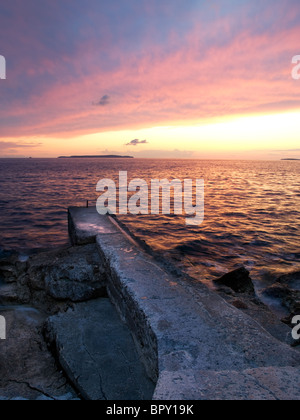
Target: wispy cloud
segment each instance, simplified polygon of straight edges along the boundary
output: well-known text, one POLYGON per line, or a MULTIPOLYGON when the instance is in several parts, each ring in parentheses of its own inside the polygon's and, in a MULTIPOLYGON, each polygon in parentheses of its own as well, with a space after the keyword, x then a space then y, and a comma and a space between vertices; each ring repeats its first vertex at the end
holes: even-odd
POLYGON ((0 141, 0 151, 5 151, 9 150, 10 151, 18 149, 30 148, 34 148, 38 147, 42 145, 42 143, 21 143, 10 141, 0 141))
POLYGON ((110 99, 109 95, 105 95, 100 99, 101 100, 94 105, 101 106, 105 106, 109 105, 110 101, 110 99))
POLYGON ((130 142, 125 144, 127 146, 135 146, 139 145, 148 144, 148 141, 147 140, 143 140, 135 139, 131 141, 130 142))
POLYGON ((281 152, 279 153, 284 152, 289 152, 287 153, 292 152, 300 152, 300 149, 298 148, 294 149, 287 149, 279 150, 275 150, 275 152, 281 152))
MULTIPOLYGON (((107 2, 74 0, 70 9, 68 2, 53 1, 15 0, 6 3, 1 15, 0 37, 5 39, 1 53, 7 58, 9 78, 0 84, 0 137, 4 139, 24 136, 73 137, 77 135, 127 129, 150 127, 205 120, 222 116, 286 111, 299 108, 299 83, 291 79, 291 58, 299 52, 300 0, 266 0, 262 2, 250 0, 216 0, 209 2, 191 0, 187 2, 177 1, 144 0, 129 2, 122 0, 107 2), (119 100, 114 100, 115 92, 119 100)), ((133 147, 141 143, 126 143, 133 147)))

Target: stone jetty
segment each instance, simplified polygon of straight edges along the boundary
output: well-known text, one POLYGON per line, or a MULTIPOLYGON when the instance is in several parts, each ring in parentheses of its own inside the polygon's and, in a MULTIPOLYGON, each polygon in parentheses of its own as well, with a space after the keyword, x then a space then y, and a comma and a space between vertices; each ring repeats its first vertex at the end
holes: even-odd
MULTIPOLYGON (((134 341, 136 350, 148 376, 155 385, 153 399, 266 399, 299 399, 300 369, 300 353, 272 335, 255 320, 228 303, 220 296, 201 284, 192 284, 185 277, 172 274, 119 226, 115 219, 98 215, 95 208, 69 208, 69 223, 70 235, 74 245, 81 245, 96 241, 99 256, 107 274, 107 293, 120 318, 128 328, 134 341)), ((55 326, 60 322, 59 318, 52 320, 53 341, 55 341, 55 326)))
MULTIPOLYGON (((53 251, 32 257, 29 262, 3 268, 7 284, 0 288, 0 297, 5 305, 11 301, 13 305, 23 303, 34 307, 25 311, 31 315, 22 321, 32 343, 38 343, 39 358, 30 361, 35 367, 29 380, 24 372, 13 370, 13 355, 9 361, 12 367, 10 372, 0 362, 0 372, 3 376, 0 382, 0 399, 10 399, 14 387, 21 384, 27 399, 146 400, 298 400, 300 380, 300 350, 291 346, 291 329, 273 318, 259 305, 255 305, 255 293, 246 274, 248 298, 236 297, 227 276, 221 280, 230 295, 215 292, 172 267, 171 263, 160 258, 113 217, 99 215, 94 208, 70 208, 68 213, 69 221, 69 234, 72 246, 60 251, 53 251), (49 349, 55 357, 55 364, 50 356, 49 349)), ((16 330, 14 338, 0 343, 9 357, 9 349, 14 348, 17 352, 18 334, 16 330)), ((15 305, 8 324, 17 326, 15 305)), ((236 274, 240 283, 245 274, 241 270, 236 274)), ((28 363, 29 354, 24 354, 24 363, 28 363)))

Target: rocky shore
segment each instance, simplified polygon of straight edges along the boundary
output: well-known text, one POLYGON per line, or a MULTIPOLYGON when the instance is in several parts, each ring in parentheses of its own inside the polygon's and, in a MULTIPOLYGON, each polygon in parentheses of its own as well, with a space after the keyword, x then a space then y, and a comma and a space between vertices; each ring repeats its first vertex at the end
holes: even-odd
POLYGON ((291 272, 276 279, 272 285, 264 290, 263 294, 268 297, 278 300, 282 306, 286 308, 290 314, 289 316, 284 319, 284 322, 289 323, 289 320, 295 316, 300 314, 300 272, 299 271, 295 272, 291 272))
MULTIPOLYGON (((111 395, 112 399, 123 399, 121 393, 117 394, 115 382, 122 379, 122 370, 130 364, 127 359, 132 358, 134 365, 131 372, 137 369, 139 362, 130 335, 117 318, 116 312, 108 301, 106 293, 106 278, 104 269, 99 263, 99 256, 94 243, 82 246, 70 247, 38 253, 24 262, 15 254, 11 255, 7 253, 0 258, 0 314, 5 317, 7 324, 7 339, 0 342, 0 400, 66 400, 89 399, 106 399, 106 395, 111 395), (76 332, 76 326, 85 330, 94 329, 95 336, 104 335, 102 342, 90 343, 91 349, 86 349, 85 354, 80 354, 80 358, 74 360, 74 370, 86 369, 80 372, 81 378, 70 378, 73 372, 63 372, 52 338, 53 329, 58 329, 58 333, 64 335, 64 339, 69 345, 69 355, 74 356, 75 350, 82 345, 80 337, 76 332), (123 343, 122 352, 128 350, 127 358, 114 374, 109 377, 106 390, 95 386, 99 380, 93 377, 95 366, 91 353, 96 346, 107 347, 106 353, 110 359, 114 354, 114 350, 106 341, 111 343, 117 340, 123 343), (81 395, 81 391, 86 388, 90 389, 90 395, 81 395), (79 386, 82 380, 85 386, 79 386), (54 322, 60 318, 58 325, 54 322)), ((145 376, 143 372, 139 372, 139 385, 134 384, 129 372, 123 373, 124 377, 120 382, 124 392, 125 383, 130 379, 128 399, 144 399, 152 395, 154 386, 145 376)), ((120 362, 125 357, 122 353, 117 355, 107 365, 106 369, 114 369, 113 365, 120 362)), ((83 346, 89 345, 89 339, 83 346)))
POLYGON ((0 277, 1 281, 0 292, 1 315, 6 318, 7 326, 7 340, 0 342, 0 399, 77 399, 78 395, 62 372, 44 336, 44 325, 49 316, 60 312, 64 312, 76 302, 95 297, 104 295, 103 279, 104 273, 94 259, 94 247, 89 245, 85 247, 60 249, 37 254, 25 262, 20 261, 17 255, 4 255, 0 261, 0 277))
MULTIPOLYGON (((20 259, 17 254, 2 253, 0 260, 0 314, 6 317, 8 338, 0 342, 0 399, 5 400, 18 399, 45 400, 110 399, 150 399, 154 390, 154 385, 147 377, 136 353, 129 332, 120 322, 106 295, 106 272, 99 259, 96 243, 69 247, 39 253, 30 257, 27 261, 20 259), (74 367, 69 372, 62 368, 62 358, 70 358, 71 353, 71 358, 65 365, 74 367), (99 346, 106 349, 104 358, 93 350, 99 346), (107 366, 101 374, 94 369, 95 363, 107 366), (84 342, 80 335, 75 333, 77 327, 83 332, 84 342), (74 348, 82 349, 75 355, 74 348), (61 345, 60 338, 67 335, 61 345), (119 341, 113 340, 115 336, 121 337, 119 341), (87 333, 94 327, 93 333, 87 333), (84 362, 85 369, 80 368, 84 362), (59 353, 56 346, 60 346, 59 353)), ((274 280, 274 284, 265 290, 264 294, 277 299, 289 310, 290 316, 280 321, 257 297, 248 271, 242 268, 226 275, 215 283, 218 293, 231 305, 245 313, 256 321, 276 339, 293 346, 300 344, 293 341, 287 324, 291 325, 292 316, 300 314, 300 273, 291 273, 274 280)))
POLYGON ((285 327, 287 324, 291 329, 295 326, 291 323, 295 316, 300 315, 300 272, 293 272, 277 278, 273 278, 273 283, 262 292, 262 295, 271 299, 287 311, 288 315, 284 318, 280 318, 265 304, 257 297, 253 283, 251 279, 249 271, 243 267, 225 275, 214 282, 218 292, 224 299, 232 305, 241 310, 259 322, 268 332, 281 341, 286 337, 286 342, 293 347, 300 346, 300 340, 297 341, 293 340, 289 331, 285 327))

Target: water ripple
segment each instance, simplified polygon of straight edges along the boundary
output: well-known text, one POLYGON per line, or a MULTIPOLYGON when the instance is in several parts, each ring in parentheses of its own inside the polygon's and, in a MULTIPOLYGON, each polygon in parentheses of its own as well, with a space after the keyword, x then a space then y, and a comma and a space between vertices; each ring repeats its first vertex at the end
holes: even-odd
POLYGON ((68 206, 85 205, 86 200, 97 200, 96 185, 101 178, 110 178, 117 181, 119 171, 128 171, 128 179, 143 178, 150 184, 150 179, 189 179, 205 178, 205 221, 200 227, 187 227, 183 216, 122 216, 122 220, 139 236, 155 249, 164 253, 192 275, 200 280, 210 282, 211 279, 243 264, 252 271, 252 276, 258 280, 269 275, 275 276, 285 270, 300 269, 300 205, 299 182, 300 162, 264 162, 161 160, 94 160, 22 159, 0 160, 0 206, 1 230, 0 247, 21 250, 61 245, 67 242, 67 221, 66 210, 68 206))

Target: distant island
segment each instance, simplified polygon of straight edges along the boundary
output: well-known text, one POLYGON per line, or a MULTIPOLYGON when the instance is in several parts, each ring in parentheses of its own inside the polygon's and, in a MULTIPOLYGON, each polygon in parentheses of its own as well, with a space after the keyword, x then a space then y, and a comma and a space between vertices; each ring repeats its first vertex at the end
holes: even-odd
POLYGON ((72 159, 78 158, 83 159, 99 158, 97 159, 103 158, 116 159, 134 159, 134 157, 130 156, 111 155, 85 155, 81 156, 59 156, 58 159, 69 159, 74 158, 72 159))
POLYGON ((287 158, 283 159, 280 160, 284 161, 300 161, 300 159, 292 158, 287 158))

